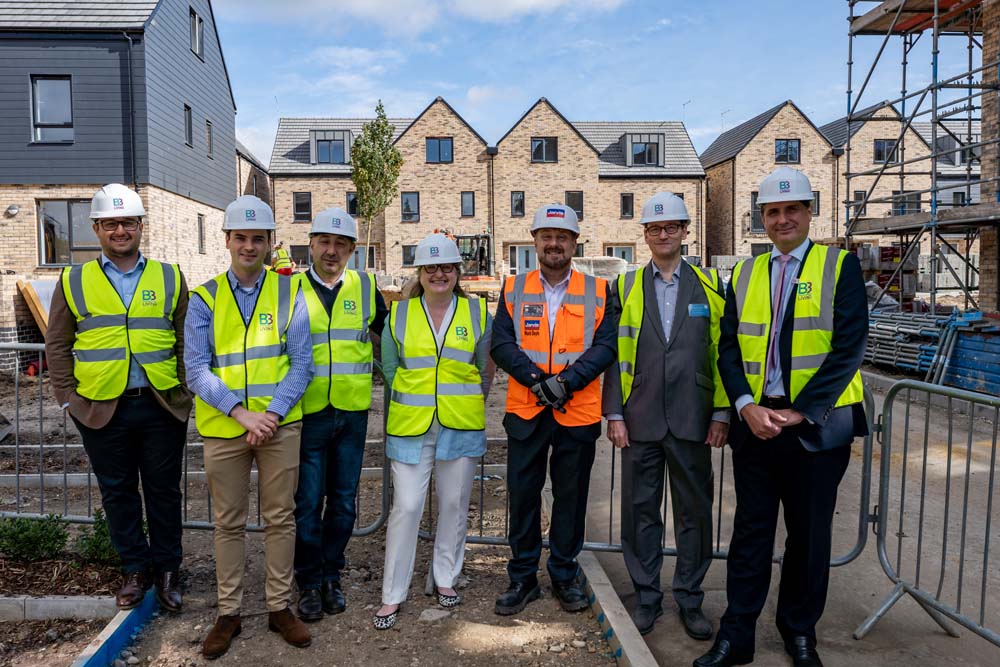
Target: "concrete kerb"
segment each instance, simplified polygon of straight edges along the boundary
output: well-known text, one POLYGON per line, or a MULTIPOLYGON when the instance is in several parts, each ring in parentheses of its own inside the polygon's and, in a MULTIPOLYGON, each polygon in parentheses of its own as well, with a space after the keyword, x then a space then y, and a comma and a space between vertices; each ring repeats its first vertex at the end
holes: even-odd
POLYGON ((149 620, 158 608, 156 596, 151 589, 139 606, 131 610, 118 612, 111 621, 101 632, 78 656, 69 667, 107 667, 118 657, 123 648, 131 643, 138 632, 149 620))
POLYGON ((48 620, 61 619, 95 620, 114 616, 117 612, 114 598, 106 596, 48 596, 44 597, 22 596, 0 597, 0 621, 48 620))
MULTIPOLYGON (((592 609, 602 629, 604 637, 609 644, 619 666, 624 667, 657 667, 658 663, 634 624, 605 571, 594 554, 584 551, 578 556, 578 562, 583 573, 585 589, 592 609)), ((542 495, 543 510, 551 516, 553 500, 550 486, 546 483, 542 495)))

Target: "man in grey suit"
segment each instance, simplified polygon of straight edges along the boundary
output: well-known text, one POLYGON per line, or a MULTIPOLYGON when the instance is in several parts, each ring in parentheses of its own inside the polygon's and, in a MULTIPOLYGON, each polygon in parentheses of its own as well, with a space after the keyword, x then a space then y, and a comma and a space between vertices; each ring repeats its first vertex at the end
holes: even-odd
POLYGON ((664 466, 669 472, 677 556, 672 588, 687 635, 699 640, 711 639, 714 629, 701 610, 704 595, 701 586, 711 561, 713 474, 710 447, 721 447, 726 441, 730 410, 716 365, 719 326, 724 306, 724 291, 715 270, 693 268, 680 255, 690 217, 681 198, 671 193, 657 193, 644 204, 641 221, 645 240, 652 254, 651 263, 619 277, 613 299, 615 311, 621 313, 618 330, 618 367, 607 370, 603 391, 603 412, 608 421, 608 437, 622 452, 622 541, 625 561, 638 597, 633 619, 641 634, 649 633, 662 612, 660 573, 662 562, 663 521, 660 511, 664 489, 664 466))

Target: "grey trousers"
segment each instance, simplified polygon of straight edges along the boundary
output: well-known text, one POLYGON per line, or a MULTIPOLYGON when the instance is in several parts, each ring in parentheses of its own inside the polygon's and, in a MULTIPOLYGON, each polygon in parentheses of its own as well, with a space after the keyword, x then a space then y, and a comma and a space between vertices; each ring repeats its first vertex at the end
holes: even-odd
POLYGON ((669 472, 670 490, 677 555, 672 585, 674 598, 679 606, 686 608, 700 607, 704 597, 701 585, 711 563, 712 549, 712 531, 713 473, 710 447, 706 443, 681 440, 668 433, 661 442, 630 442, 630 446, 622 450, 622 490, 621 529, 624 559, 635 588, 639 605, 660 606, 663 596, 660 583, 664 526, 661 510, 664 490, 665 469, 669 472))

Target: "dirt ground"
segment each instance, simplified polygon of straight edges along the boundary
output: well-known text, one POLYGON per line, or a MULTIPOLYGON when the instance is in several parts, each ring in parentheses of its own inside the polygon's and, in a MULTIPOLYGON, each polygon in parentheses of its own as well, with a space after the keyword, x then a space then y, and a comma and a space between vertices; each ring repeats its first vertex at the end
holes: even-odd
POLYGON ((70 664, 75 658, 100 631, 107 621, 54 620, 56 621, 31 621, 16 623, 5 622, 0 624, 0 667, 51 667, 70 664))

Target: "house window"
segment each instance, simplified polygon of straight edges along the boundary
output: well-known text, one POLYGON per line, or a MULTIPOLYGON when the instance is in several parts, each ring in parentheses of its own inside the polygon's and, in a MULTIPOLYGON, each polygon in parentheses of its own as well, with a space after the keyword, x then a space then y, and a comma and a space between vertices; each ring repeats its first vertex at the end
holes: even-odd
POLYGON ((566 191, 565 196, 565 204, 575 211, 579 220, 583 220, 584 214, 584 210, 583 191, 566 191))
POLYGON ((892 215, 903 215, 920 212, 921 208, 920 193, 907 193, 900 191, 893 191, 892 196, 892 215))
POLYGON ((450 137, 441 137, 439 138, 427 138, 425 145, 425 154, 427 163, 451 163, 453 160, 453 139, 450 137))
POLYGON ((198 254, 206 254, 205 235, 205 217, 202 213, 197 215, 198 254))
POLYGON ((634 218, 634 197, 633 193, 622 193, 620 197, 620 202, 621 218, 634 218))
POLYGON ((78 264, 97 258, 101 252, 100 244, 89 218, 90 202, 85 200, 44 200, 38 202, 37 213, 40 226, 40 253, 41 263, 45 265, 57 265, 78 264))
POLYGON ((689 245, 687 244, 682 244, 681 247, 681 255, 685 256, 689 255, 689 245))
POLYGON ((800 162, 800 139, 775 139, 775 163, 782 163, 791 164, 800 162))
POLYGON ((348 262, 347 268, 353 270, 375 269, 375 256, 376 246, 367 246, 367 252, 365 252, 366 246, 362 245, 355 246, 354 252, 348 262), (365 255, 367 254, 367 264, 365 267, 365 255))
POLYGON ((317 160, 319 163, 342 164, 346 164, 344 141, 340 139, 336 140, 319 140, 316 142, 317 146, 317 160))
POLYGON ((584 243, 577 243, 574 254, 575 257, 584 257, 584 243))
POLYGON ((768 243, 751 243, 751 255, 755 257, 761 255, 768 253, 771 251, 772 244, 768 243))
POLYGON ((401 218, 403 222, 418 222, 420 217, 419 192, 403 192, 401 195, 401 218))
POLYGON ((953 192, 952 203, 953 207, 962 207, 966 205, 966 201, 965 192, 953 192))
POLYGON ((891 139, 876 139, 874 142, 874 147, 873 151, 875 163, 894 163, 898 161, 896 141, 891 139))
POLYGON ((36 142, 53 143, 72 142, 74 138, 71 85, 71 79, 67 76, 32 76, 32 112, 33 134, 32 140, 36 142))
POLYGON ((402 245, 402 266, 407 267, 413 266, 415 259, 416 245, 402 245))
POLYGON ((525 214, 525 195, 524 191, 511 191, 511 217, 523 217, 525 214))
POLYGON ((636 166, 644 165, 655 166, 658 164, 657 157, 658 144, 650 142, 632 142, 632 164, 636 166))
POLYGON ((853 191, 853 199, 855 210, 855 215, 860 216, 864 216, 868 213, 866 210, 867 206, 865 202, 867 191, 853 191))
POLYGON ((762 220, 761 212, 757 202, 758 192, 754 190, 751 194, 750 204, 751 210, 750 232, 755 233, 765 233, 765 229, 762 220))
POLYGON ((311 254, 308 245, 293 245, 295 244, 289 246, 289 254, 291 259, 298 268, 304 269, 309 267, 312 265, 311 254))
POLYGON ((189 105, 184 105, 184 120, 185 142, 189 147, 193 147, 193 130, 192 109, 189 105))
POLYGON ((311 193, 307 192, 295 192, 293 195, 293 221, 298 222, 310 222, 312 218, 311 193))
POLYGON ((606 256, 613 257, 617 257, 624 260, 629 264, 633 264, 634 252, 634 248, 631 246, 606 246, 606 256))
POLYGON ((475 201, 474 192, 468 191, 461 192, 461 217, 470 217, 475 215, 475 201))
POLYGON ((201 59, 204 55, 203 48, 204 24, 203 21, 198 15, 193 8, 189 8, 190 28, 190 50, 201 59))
POLYGON ((207 152, 207 156, 212 159, 213 156, 213 127, 211 121, 206 120, 206 132, 207 152))
POLYGON ((257 175, 253 173, 252 178, 252 194, 256 197, 258 193, 257 182, 257 175))
POLYGON ((711 200, 711 192, 710 181, 706 180, 705 181, 705 190, 706 200, 709 201, 711 200))
POLYGON ((557 137, 535 137, 531 139, 531 162, 537 163, 556 162, 558 161, 557 137))
POLYGON ((358 201, 356 192, 347 192, 346 197, 346 206, 348 214, 354 216, 358 216, 358 201))
POLYGON ((820 192, 816 191, 812 191, 813 196, 811 206, 811 214, 814 216, 818 216, 820 213, 820 192))

